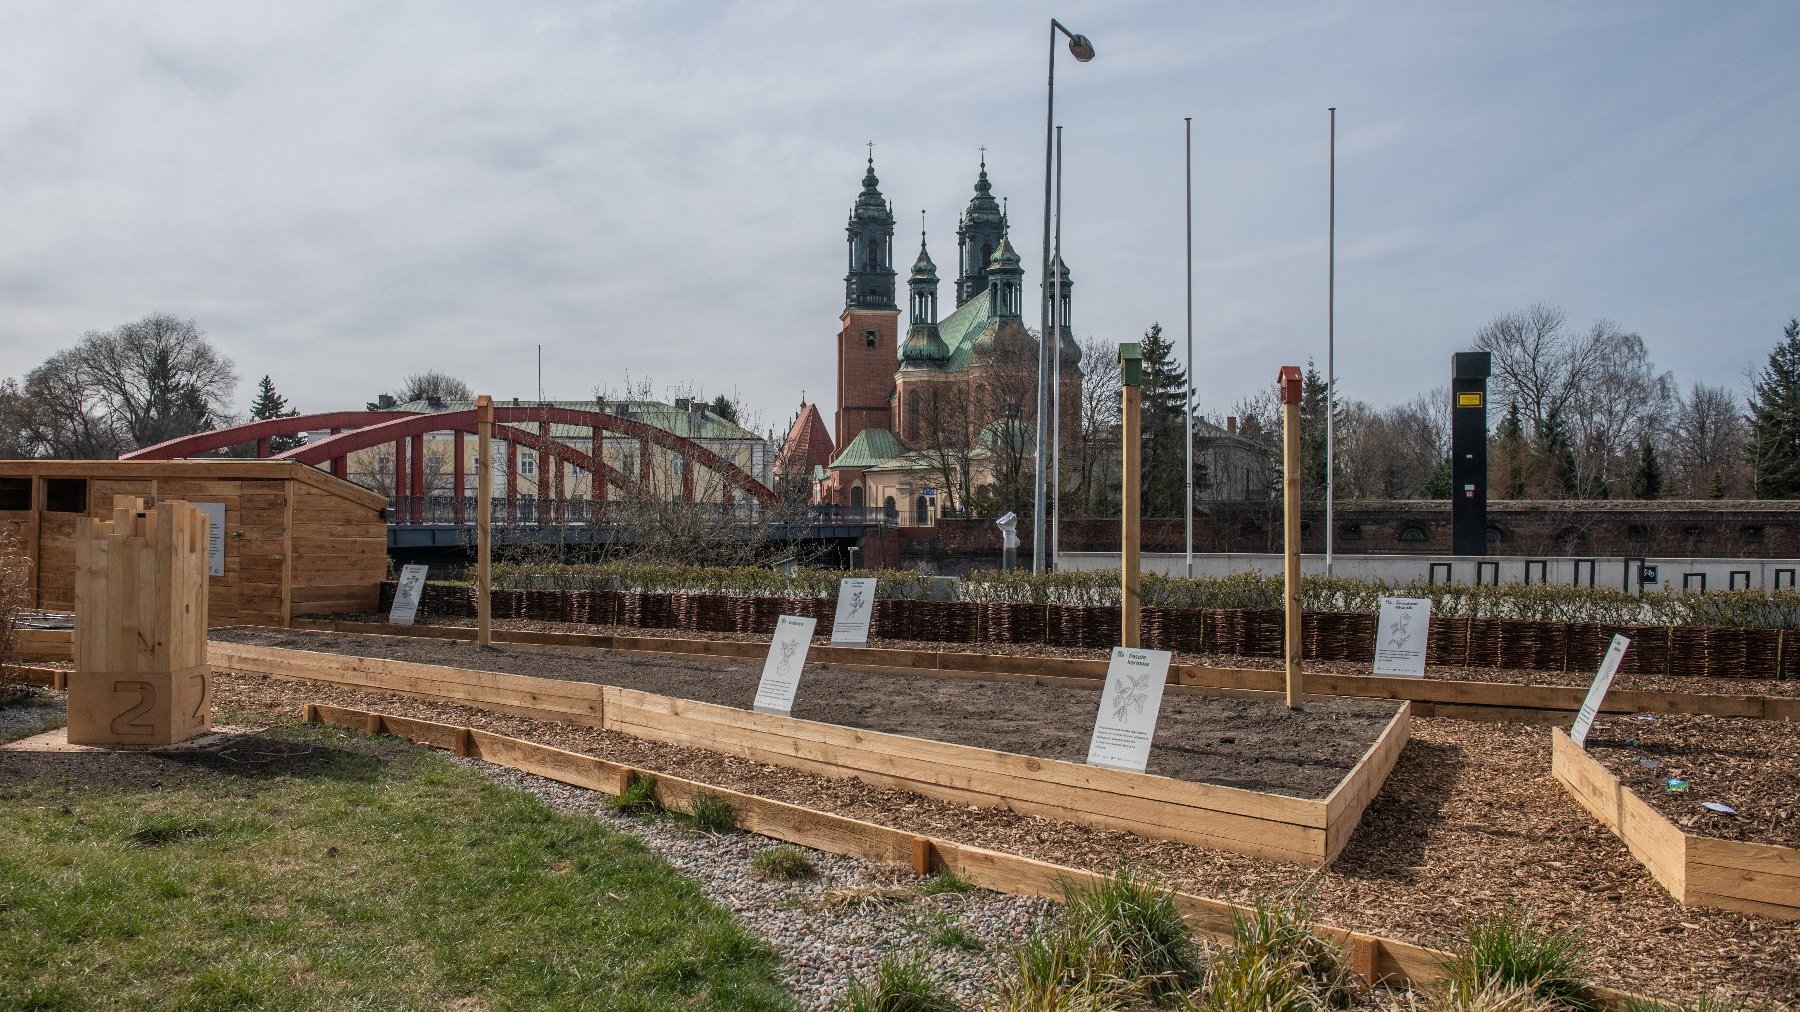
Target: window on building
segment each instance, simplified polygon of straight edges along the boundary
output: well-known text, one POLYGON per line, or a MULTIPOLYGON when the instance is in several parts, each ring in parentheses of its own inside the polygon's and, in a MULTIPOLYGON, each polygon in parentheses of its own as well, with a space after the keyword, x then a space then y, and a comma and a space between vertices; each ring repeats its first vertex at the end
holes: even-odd
POLYGON ((914 525, 926 525, 930 523, 930 515, 929 500, 924 495, 920 495, 915 498, 914 509, 914 525))
POLYGON ((1362 535, 1362 525, 1358 523, 1347 522, 1340 524, 1339 533, 1346 538, 1360 538, 1362 535))
POLYGON ((0 479, 0 510, 28 510, 32 508, 32 477, 5 477, 0 479))
POLYGON ((519 460, 519 474, 522 476, 533 476, 535 473, 535 458, 530 456, 522 456, 519 460))
POLYGON ((1505 533, 1502 528, 1496 525, 1488 525, 1486 532, 1486 540, 1490 543, 1498 543, 1505 540, 1505 533))
MULTIPOLYGON (((872 348, 876 346, 877 340, 877 331, 873 329, 867 329, 865 333, 866 346, 872 348)), ((872 288, 869 294, 874 295, 875 293, 872 288)))
POLYGON ((1410 524, 1403 527, 1400 531, 1398 537, 1401 542, 1413 543, 1427 541, 1427 534, 1423 528, 1415 524, 1410 524))
POLYGON ((1740 530, 1740 536, 1743 541, 1750 542, 1759 542, 1763 540, 1764 536, 1764 527, 1757 525, 1744 526, 1740 530))
POLYGON ((884 509, 891 512, 897 510, 897 503, 895 497, 889 496, 884 499, 884 509))
POLYGON ((861 486, 852 486, 850 493, 850 506, 854 508, 862 508, 864 505, 864 492, 861 486))
POLYGON ((78 478, 46 478, 45 483, 45 509, 52 512, 86 513, 88 504, 88 483, 86 479, 78 478))
POLYGON ((1627 528, 1627 538, 1631 541, 1646 541, 1649 537, 1648 526, 1641 524, 1630 524, 1627 528))

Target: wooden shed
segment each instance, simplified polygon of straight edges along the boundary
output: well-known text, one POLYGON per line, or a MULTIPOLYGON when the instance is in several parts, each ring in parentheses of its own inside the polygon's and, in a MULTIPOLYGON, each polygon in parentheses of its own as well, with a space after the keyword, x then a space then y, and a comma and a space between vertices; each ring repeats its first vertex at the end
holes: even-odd
POLYGON ((0 461, 0 532, 10 533, 33 563, 35 607, 54 610, 72 609, 75 560, 74 535, 79 518, 109 516, 115 494, 192 502, 224 522, 213 534, 209 554, 209 624, 255 624, 285 626, 296 615, 375 610, 387 564, 386 498, 309 465, 288 461, 233 459, 173 461, 0 461))

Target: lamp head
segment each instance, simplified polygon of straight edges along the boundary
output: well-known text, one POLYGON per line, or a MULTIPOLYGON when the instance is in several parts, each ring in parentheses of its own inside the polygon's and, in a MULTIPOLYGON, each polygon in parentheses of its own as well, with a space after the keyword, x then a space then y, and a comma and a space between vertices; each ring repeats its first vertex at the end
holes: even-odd
POLYGON ((1069 39, 1069 49, 1072 55, 1080 62, 1089 62, 1095 57, 1095 50, 1090 40, 1084 35, 1072 34, 1069 39))

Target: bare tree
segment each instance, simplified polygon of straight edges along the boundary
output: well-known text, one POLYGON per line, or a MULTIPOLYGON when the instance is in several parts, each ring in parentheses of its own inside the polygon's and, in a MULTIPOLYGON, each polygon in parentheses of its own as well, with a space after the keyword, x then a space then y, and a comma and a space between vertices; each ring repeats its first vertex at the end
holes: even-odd
POLYGON ((1541 431, 1548 419, 1566 417, 1569 406, 1595 365, 1586 342, 1567 333, 1565 312, 1558 307, 1536 304, 1524 310, 1517 310, 1494 318, 1476 333, 1475 347, 1492 355, 1493 386, 1497 401, 1517 403, 1532 434, 1541 431))
POLYGON ((1077 416, 1073 452, 1066 459, 1062 502, 1065 513, 1090 516, 1109 514, 1118 501, 1117 485, 1120 473, 1121 372, 1116 345, 1089 337, 1081 344, 1081 369, 1084 377, 1077 416))
POLYGON ((213 347, 195 323, 163 313, 155 313, 105 332, 91 331, 76 345, 81 380, 133 447, 144 447, 176 437, 215 428, 226 414, 237 377, 232 362, 213 347))
POLYGON ((943 513, 952 514, 968 509, 972 493, 972 462, 977 424, 974 414, 972 393, 967 377, 960 377, 947 381, 932 383, 920 390, 918 441, 921 455, 927 461, 926 475, 944 498, 940 506, 943 513))
POLYGON ((1024 510, 1032 503, 1035 460, 1035 439, 1037 384, 1037 341, 1026 332, 999 330, 993 347, 976 353, 981 357, 971 371, 972 413, 978 447, 987 453, 990 463, 991 485, 977 491, 972 505, 979 513, 997 515, 1024 510))
POLYGON ((102 459, 115 457, 132 445, 86 378, 86 366, 78 349, 68 349, 55 354, 28 374, 23 385, 10 400, 9 429, 26 456, 65 459, 102 459))
POLYGON ((438 371, 432 370, 411 375, 404 379, 395 398, 402 403, 422 400, 440 402, 473 400, 473 394, 469 386, 460 379, 438 371))
POLYGON ((1449 458, 1449 399, 1447 389, 1441 388, 1404 404, 1377 409, 1361 401, 1344 402, 1337 444, 1340 495, 1345 499, 1383 500, 1420 498, 1430 478, 1449 458))
POLYGON ((1584 499, 1624 496, 1634 459, 1643 446, 1661 444, 1666 421, 1675 412, 1676 390, 1672 374, 1656 371, 1640 335, 1622 330, 1608 320, 1596 321, 1579 347, 1587 363, 1570 399, 1569 421, 1575 446, 1577 491, 1584 499))
POLYGON ((1695 383, 1676 407, 1674 424, 1670 427, 1668 453, 1672 467, 1674 486, 1684 498, 1706 498, 1716 489, 1727 495, 1743 495, 1748 483, 1747 450, 1749 433, 1740 399, 1727 388, 1695 383))

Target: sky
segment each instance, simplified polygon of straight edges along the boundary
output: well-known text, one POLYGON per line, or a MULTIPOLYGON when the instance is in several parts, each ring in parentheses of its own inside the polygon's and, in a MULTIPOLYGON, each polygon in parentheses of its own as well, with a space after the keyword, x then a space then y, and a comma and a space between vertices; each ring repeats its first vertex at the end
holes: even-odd
POLYGON ((1800 6, 1789 2, 1230 3, 786 2, 420 2, 185 0, 178 4, 6 0, 0 19, 0 372, 16 377, 83 334, 163 311, 195 320, 238 367, 240 413, 264 373, 302 411, 354 408, 426 368, 448 372, 497 397, 535 397, 540 344, 545 397, 574 400, 646 383, 658 393, 734 394, 763 429, 783 428, 803 398, 834 408, 834 339, 843 302, 844 228, 872 143, 882 190, 895 206, 900 277, 915 255, 921 209, 951 308, 957 216, 970 198, 981 148, 1029 269, 1041 250, 1049 16, 1092 38, 1097 58, 1083 65, 1056 49, 1056 121, 1064 127, 1062 239, 1080 336, 1135 341, 1153 321, 1185 341, 1184 117, 1192 117, 1193 371, 1201 410, 1220 415, 1287 364, 1326 360, 1329 112, 1337 107, 1335 365, 1342 396, 1390 405, 1446 384, 1450 359, 1494 315, 1542 301, 1564 308, 1576 328, 1602 317, 1643 335, 1655 364, 1677 378, 1742 388, 1800 309, 1800 6))

